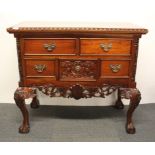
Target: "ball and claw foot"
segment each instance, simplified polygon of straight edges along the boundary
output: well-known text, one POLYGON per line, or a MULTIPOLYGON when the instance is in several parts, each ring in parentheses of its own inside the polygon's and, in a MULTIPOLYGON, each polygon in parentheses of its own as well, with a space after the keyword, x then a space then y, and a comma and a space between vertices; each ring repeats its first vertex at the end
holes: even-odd
POLYGON ((21 125, 19 128, 19 133, 29 133, 30 129, 30 126, 28 125, 21 125))
POLYGON ((133 124, 131 122, 130 124, 126 124, 126 132, 129 134, 135 134, 136 132, 136 130, 133 124))
POLYGON ((139 103, 141 99, 141 94, 139 90, 135 88, 125 88, 121 89, 121 94, 122 98, 129 99, 130 101, 129 108, 127 112, 127 119, 126 128, 126 132, 129 134, 135 134, 136 130, 134 126, 132 116, 133 118, 133 113, 139 104, 139 103))

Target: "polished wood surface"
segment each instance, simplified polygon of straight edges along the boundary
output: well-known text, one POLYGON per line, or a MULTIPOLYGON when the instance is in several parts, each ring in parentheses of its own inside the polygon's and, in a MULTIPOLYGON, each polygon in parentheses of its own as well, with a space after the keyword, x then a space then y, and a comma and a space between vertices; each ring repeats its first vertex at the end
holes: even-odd
POLYGON ((81 24, 73 24, 69 26, 62 26, 62 24, 54 23, 56 24, 40 22, 37 24, 29 23, 24 23, 11 27, 6 30, 10 33, 13 33, 17 41, 17 49, 19 69, 20 79, 19 84, 20 88, 16 90, 14 97, 17 105, 21 110, 24 122, 19 129, 20 133, 25 133, 29 131, 29 126, 28 113, 24 101, 26 98, 33 97, 31 107, 35 108, 39 107, 39 102, 37 98, 36 90, 32 90, 37 88, 45 94, 51 97, 72 97, 76 99, 95 97, 104 97, 110 94, 116 90, 118 90, 118 98, 115 106, 118 110, 123 108, 122 98, 130 99, 130 104, 127 116, 126 132, 131 133, 135 133, 135 128, 132 121, 132 116, 133 112, 138 105, 141 97, 140 92, 137 90, 135 78, 138 52, 139 38, 149 30, 129 24, 116 24, 112 23, 106 24, 92 24, 92 26, 85 26, 88 24, 79 25, 81 24), (25 90, 31 90, 32 94, 25 90))
POLYGON ((130 69, 129 64, 131 62, 127 61, 121 61, 112 60, 108 61, 102 61, 101 66, 101 77, 104 78, 104 77, 109 78, 129 78, 129 73, 130 69))
POLYGON ((25 62, 25 69, 26 69, 25 71, 26 77, 49 77, 53 78, 51 77, 56 76, 55 65, 55 61, 53 60, 38 60, 30 59, 26 59, 25 62))
POLYGON ((81 50, 81 54, 94 55, 92 54, 105 55, 130 55, 131 44, 131 40, 127 40, 119 38, 112 39, 110 38, 95 38, 91 39, 93 38, 90 38, 86 39, 82 39, 80 40, 81 50), (109 50, 105 48, 105 51, 103 47, 102 49, 102 45, 109 46, 107 45, 111 45, 111 48, 109 50))
POLYGON ((65 54, 63 55, 70 54, 76 54, 76 39, 72 39, 56 38, 45 38, 41 39, 25 39, 23 40, 24 48, 25 55, 33 55, 40 54, 44 55, 49 54, 47 55, 61 54, 65 54), (46 49, 46 45, 50 47, 50 45, 52 46, 53 44, 54 48, 53 49, 47 48, 46 49))
POLYGON ((113 33, 119 34, 123 33, 124 34, 144 34, 148 32, 148 30, 131 23, 107 22, 49 22, 43 21, 45 22, 40 21, 37 21, 33 22, 23 22, 7 29, 8 32, 11 33, 29 33, 36 32, 34 33, 42 32, 46 33, 51 32, 60 33, 58 32, 68 33, 69 30, 69 33, 77 32, 78 33, 88 33, 86 32, 92 33, 90 32, 97 33, 110 33, 115 34, 113 33))

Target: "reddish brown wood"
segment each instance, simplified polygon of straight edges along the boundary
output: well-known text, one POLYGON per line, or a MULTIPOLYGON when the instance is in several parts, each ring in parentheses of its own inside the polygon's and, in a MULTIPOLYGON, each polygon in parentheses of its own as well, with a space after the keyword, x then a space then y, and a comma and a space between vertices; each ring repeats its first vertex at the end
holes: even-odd
MULTIPOLYGON (((110 94, 118 88, 118 98, 115 107, 119 109, 124 108, 121 99, 124 93, 126 98, 131 100, 127 116, 127 124, 126 128, 128 133, 134 133, 135 129, 132 122, 132 115, 134 110, 139 103, 140 99, 138 91, 134 89, 136 86, 135 77, 138 52, 138 47, 139 39, 142 34, 146 34, 149 30, 133 26, 125 27, 115 27, 111 25, 106 27, 52 27, 47 26, 41 27, 40 26, 36 27, 32 26, 20 26, 8 28, 7 31, 14 34, 17 39, 17 47, 19 70, 20 77, 19 86, 22 87, 37 87, 44 93, 52 97, 58 96, 67 97, 72 97, 76 99, 92 97, 104 97, 110 94), (131 97, 127 97, 129 93, 131 97)), ((29 127, 28 114, 24 101, 26 97, 19 95, 19 89, 15 94, 15 100, 18 106, 21 110, 24 118, 24 122, 19 132, 27 132, 29 127)), ((39 104, 37 97, 33 97, 31 105, 32 108, 37 108, 39 104)), ((22 94, 27 94, 24 88, 24 90, 22 94)), ((36 92, 32 93, 36 94, 36 92)))
POLYGON ((103 60, 101 64, 101 76, 102 78, 106 77, 110 77, 115 78, 113 77, 128 78, 129 76, 129 61, 117 61, 113 60, 107 61, 103 60), (119 68, 116 67, 118 66, 119 68))
POLYGON ((38 59, 40 60, 30 59, 25 59, 25 71, 26 77, 49 77, 54 78, 56 76, 55 67, 55 61, 53 60, 44 60, 38 59), (38 66, 42 66, 42 71, 41 68, 37 68, 37 66, 40 67, 38 66))
POLYGON ((61 38, 54 38, 46 39, 48 38, 41 39, 37 39, 38 38, 34 39, 26 39, 22 40, 24 41, 24 51, 25 55, 34 55, 38 54, 43 55, 48 55, 46 54, 50 55, 61 54, 59 55, 64 54, 70 54, 75 55, 76 51, 76 39, 72 39, 68 38, 69 39, 61 38), (52 44, 56 47, 52 50, 47 51, 49 50, 43 46, 47 44, 48 45, 52 45, 52 44))
POLYGON ((97 75, 98 73, 98 61, 96 60, 61 60, 60 63, 60 67, 59 65, 60 71, 60 80, 63 81, 96 81, 98 77, 97 75))
POLYGON ((134 111, 139 104, 139 103, 141 99, 141 94, 139 90, 134 88, 121 88, 121 97, 126 99, 130 99, 130 103, 129 108, 127 112, 127 118, 126 129, 127 133, 132 134, 133 134, 137 131, 136 130, 134 126, 132 118, 133 114, 134 111))
POLYGON ((23 116, 23 120, 22 124, 19 128, 19 132, 22 133, 28 133, 30 128, 29 121, 29 115, 26 107, 25 100, 26 99, 30 98, 34 98, 36 96, 35 91, 35 89, 33 88, 24 87, 20 87, 15 91, 14 95, 14 99, 17 105, 21 111, 23 116))
MULTIPOLYGON (((99 23, 99 28, 98 26, 92 27, 91 28, 88 22, 89 28, 88 26, 83 26, 82 23, 80 27, 65 27, 59 26, 57 23, 57 26, 53 26, 54 24, 55 23, 43 22, 38 22, 40 23, 34 22, 28 22, 30 23, 25 22, 15 26, 16 27, 11 27, 6 30, 10 33, 21 33, 28 32, 32 33, 33 32, 37 33, 39 32, 50 33, 50 32, 54 33, 58 33, 62 32, 64 33, 68 33, 68 31, 71 33, 108 33, 112 34, 114 33, 119 34, 123 33, 124 34, 138 34, 136 33, 144 34, 148 32, 148 30, 143 28, 140 28, 132 24, 122 23, 99 23), (37 26, 33 27, 35 26, 33 25, 38 25, 38 28, 37 26)), ((79 25, 79 23, 76 24, 79 25)), ((98 23, 95 24, 98 25, 98 23)), ((85 24, 87 25, 87 23, 85 24)))
POLYGON ((118 93, 117 91, 118 96, 117 100, 114 106, 116 109, 123 109, 124 107, 124 105, 121 99, 121 91, 119 87, 118 89, 118 93))
POLYGON ((130 55, 131 41, 131 40, 126 39, 114 38, 116 39, 109 38, 105 39, 97 38, 92 38, 94 39, 88 38, 90 39, 81 39, 81 54, 91 55, 95 54, 102 55, 120 55, 118 54, 130 55), (102 50, 101 45, 104 44, 106 46, 111 45, 111 48, 107 51, 106 52, 103 48, 102 50))
POLYGON ((75 84, 70 86, 62 87, 56 86, 52 84, 47 84, 49 85, 39 86, 38 87, 40 91, 41 91, 45 94, 51 97, 58 97, 73 98, 77 100, 83 98, 100 97, 106 98, 104 97, 107 96, 111 94, 120 87, 116 86, 118 85, 111 86, 113 85, 103 84, 98 87, 84 86, 79 84, 75 84))
POLYGON ((31 108, 35 109, 39 108, 40 104, 38 99, 37 96, 37 90, 34 90, 35 97, 33 97, 32 102, 30 104, 31 108))

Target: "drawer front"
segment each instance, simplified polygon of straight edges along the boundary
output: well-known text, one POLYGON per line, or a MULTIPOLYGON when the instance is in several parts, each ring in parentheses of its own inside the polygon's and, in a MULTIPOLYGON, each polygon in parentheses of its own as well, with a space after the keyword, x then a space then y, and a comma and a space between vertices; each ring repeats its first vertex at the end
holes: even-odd
POLYGON ((55 60, 44 60, 26 59, 25 62, 25 74, 27 78, 35 77, 38 78, 38 77, 41 78, 46 78, 48 77, 56 79, 56 72, 55 65, 56 67, 55 62, 55 60))
POLYGON ((82 39, 80 40, 81 46, 81 54, 90 55, 96 54, 99 55, 130 55, 131 47, 131 40, 119 39, 82 39))
POLYGON ((59 65, 59 69, 60 81, 96 81, 98 77, 99 69, 99 65, 98 60, 60 60, 59 65))
POLYGON ((129 77, 129 73, 130 61, 102 61, 101 64, 101 77, 104 78, 127 78, 129 77))
POLYGON ((24 39, 24 51, 25 55, 37 55, 35 54, 44 55, 58 55, 56 54, 65 55, 70 55, 68 54, 75 55, 76 53, 76 39, 24 39))

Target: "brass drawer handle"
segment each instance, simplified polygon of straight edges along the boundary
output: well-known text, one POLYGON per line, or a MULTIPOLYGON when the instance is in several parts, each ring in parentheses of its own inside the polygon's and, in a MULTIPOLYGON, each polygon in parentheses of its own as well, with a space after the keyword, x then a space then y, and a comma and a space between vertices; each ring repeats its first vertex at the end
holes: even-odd
POLYGON ((46 50, 47 48, 47 52, 48 50, 49 52, 54 50, 56 47, 57 46, 53 43, 51 44, 45 44, 43 45, 46 50))
POLYGON ((36 64, 38 65, 34 65, 34 70, 35 70, 40 73, 44 71, 46 69, 46 65, 40 64, 36 64))
POLYGON ((116 73, 119 72, 122 66, 121 64, 110 64, 109 66, 112 72, 116 73))
POLYGON ((101 43, 100 46, 100 48, 104 50, 106 52, 108 52, 112 47, 112 43, 107 44, 101 43))

